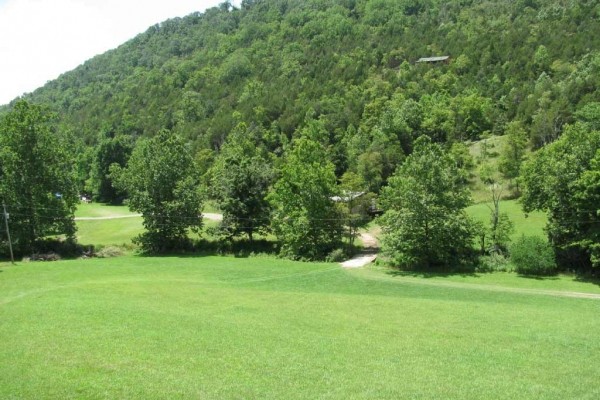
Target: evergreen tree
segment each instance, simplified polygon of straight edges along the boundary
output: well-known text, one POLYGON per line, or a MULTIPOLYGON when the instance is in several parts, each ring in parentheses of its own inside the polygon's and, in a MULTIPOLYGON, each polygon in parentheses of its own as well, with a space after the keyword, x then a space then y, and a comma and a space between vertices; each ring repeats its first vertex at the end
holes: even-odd
MULTIPOLYGON (((500 158, 499 169, 505 178, 512 180, 519 178, 521 166, 524 160, 527 143, 527 134, 521 123, 516 121, 508 124, 506 130, 507 140, 502 150, 500 158)), ((518 179, 517 181, 517 192, 518 190, 518 179)))

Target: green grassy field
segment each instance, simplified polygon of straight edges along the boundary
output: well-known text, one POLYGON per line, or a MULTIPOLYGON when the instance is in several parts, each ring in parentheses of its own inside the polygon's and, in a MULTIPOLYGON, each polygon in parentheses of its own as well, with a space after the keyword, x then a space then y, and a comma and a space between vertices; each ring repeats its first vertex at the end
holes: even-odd
POLYGON ((354 398, 535 399, 599 398, 598 371, 600 364, 600 299, 564 298, 551 291, 600 292, 599 286, 563 277, 546 280, 530 280, 507 274, 420 277, 389 274, 385 269, 342 270, 334 264, 300 263, 269 258, 200 257, 196 258, 149 258, 128 256, 111 259, 78 260, 44 263, 0 264, 0 398, 38 399, 45 398, 192 398, 215 399, 240 398, 354 398))
POLYGON ((76 221, 77 227, 77 238, 79 243, 85 245, 96 245, 107 246, 112 245, 117 246, 130 245, 133 238, 143 232, 142 217, 127 218, 104 220, 84 220, 76 221))
POLYGON ((75 214, 75 218, 87 218, 109 217, 131 215, 137 214, 130 211, 127 206, 116 206, 108 205, 101 203, 80 203, 77 207, 75 214))
MULTIPOLYGON (((522 235, 532 235, 546 237, 544 230, 547 220, 546 214, 541 212, 533 212, 526 215, 522 210, 521 205, 515 200, 502 200, 500 203, 500 213, 507 213, 514 226, 513 239, 520 237, 522 235)), ((472 217, 477 220, 489 225, 492 203, 480 203, 468 207, 466 211, 472 217)))
MULTIPOLYGON (((143 232, 142 217, 137 216, 125 206, 114 206, 97 203, 82 204, 78 206, 76 213, 77 237, 79 243, 83 245, 108 246, 130 246, 132 239, 143 232), (96 219, 80 219, 82 218, 98 218, 96 219)), ((204 219, 204 228, 216 227, 218 222, 204 219)), ((210 206, 209 211, 205 210, 205 212, 213 212, 218 211, 214 206, 210 206)))
MULTIPOLYGON (((116 206, 99 203, 93 202, 95 203, 80 203, 77 207, 75 214, 75 218, 87 218, 91 217, 95 218, 100 217, 110 217, 119 216, 134 215, 137 213, 131 212, 127 206, 116 206)), ((212 202, 209 201, 204 203, 203 212, 212 213, 218 213, 220 212, 217 206, 212 202)))

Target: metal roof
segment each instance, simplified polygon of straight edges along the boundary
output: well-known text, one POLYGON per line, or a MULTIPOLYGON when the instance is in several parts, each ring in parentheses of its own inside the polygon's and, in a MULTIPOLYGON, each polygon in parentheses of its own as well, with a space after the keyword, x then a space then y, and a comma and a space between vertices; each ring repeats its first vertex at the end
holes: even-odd
POLYGON ((429 57, 421 58, 417 61, 417 63, 428 62, 434 62, 445 61, 449 59, 449 56, 437 56, 433 57, 429 57))
POLYGON ((342 196, 334 196, 330 198, 332 201, 337 202, 348 202, 360 197, 366 193, 367 192, 347 192, 342 196))

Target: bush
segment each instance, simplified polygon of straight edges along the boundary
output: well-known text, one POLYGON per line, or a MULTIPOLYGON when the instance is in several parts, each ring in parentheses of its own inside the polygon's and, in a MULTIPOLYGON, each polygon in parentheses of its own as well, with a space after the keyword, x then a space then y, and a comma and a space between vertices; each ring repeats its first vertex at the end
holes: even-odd
POLYGON ((497 253, 492 254, 479 257, 478 263, 476 269, 479 272, 508 272, 512 270, 507 258, 504 255, 497 253))
POLYGON ((537 236, 523 236, 510 247, 510 256, 516 272, 526 275, 550 275, 556 272, 556 264, 553 249, 547 241, 537 236))
POLYGON ((344 250, 339 248, 338 248, 329 253, 329 254, 326 258, 327 263, 328 262, 341 262, 345 260, 346 258, 346 254, 344 250))
POLYGON ((120 248, 116 246, 106 246, 108 247, 103 247, 96 251, 95 256, 99 258, 108 258, 117 257, 123 255, 123 250, 120 248))

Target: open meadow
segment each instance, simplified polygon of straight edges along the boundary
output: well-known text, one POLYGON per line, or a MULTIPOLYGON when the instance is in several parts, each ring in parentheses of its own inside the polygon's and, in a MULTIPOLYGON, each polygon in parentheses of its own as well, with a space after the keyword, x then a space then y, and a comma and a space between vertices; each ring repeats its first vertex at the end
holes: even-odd
MULTIPOLYGON (((527 214, 522 211, 521 204, 516 200, 502 200, 500 203, 500 212, 507 214, 514 227, 514 230, 511 236, 513 240, 523 235, 538 236, 547 238, 544 228, 547 222, 547 217, 545 213, 537 211, 527 214)), ((476 221, 482 221, 487 227, 491 219, 491 213, 493 205, 490 201, 489 203, 478 203, 466 208, 466 213, 476 221)))
POLYGON ((597 379, 600 362, 600 286, 563 276, 540 280, 521 278, 513 274, 435 276, 399 275, 378 267, 345 271, 336 264, 291 262, 267 257, 244 258, 224 257, 149 257, 129 256, 109 259, 74 260, 45 263, 0 264, 0 398, 38 399, 43 398, 304 398, 392 398, 597 399, 600 395, 597 379))
MULTIPOLYGON (((76 236, 79 243, 83 245, 106 246, 116 246, 131 247, 133 238, 144 232, 142 217, 138 214, 131 212, 127 206, 115 206, 98 203, 93 203, 83 204, 78 205, 75 215, 76 219, 77 231, 76 236)), ((203 223, 205 228, 216 227, 219 222, 204 218, 203 223)), ((219 211, 209 202, 204 209, 204 212, 214 213, 219 211)), ((201 237, 207 237, 206 233, 201 237)))

